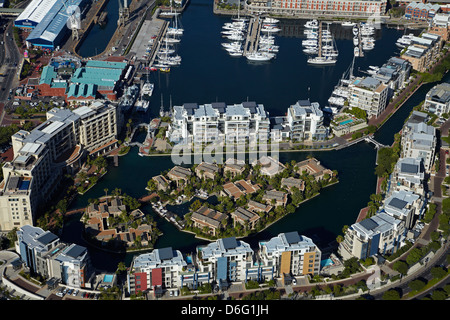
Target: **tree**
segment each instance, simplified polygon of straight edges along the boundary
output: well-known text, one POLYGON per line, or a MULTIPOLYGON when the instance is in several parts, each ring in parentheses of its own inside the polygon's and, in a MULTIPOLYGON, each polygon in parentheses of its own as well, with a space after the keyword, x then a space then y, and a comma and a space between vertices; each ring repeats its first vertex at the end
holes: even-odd
POLYGON ((394 289, 390 289, 383 294, 382 299, 385 300, 400 300, 400 295, 398 291, 394 289))
POLYGON ((418 291, 424 288, 426 284, 425 282, 419 279, 415 279, 417 280, 414 280, 409 283, 409 287, 413 290, 418 291))
POLYGON ((418 262, 423 256, 423 255, 422 251, 418 248, 413 248, 408 255, 406 259, 406 263, 407 262, 409 266, 411 266, 418 262))
POLYGON ((408 270, 408 265, 405 261, 399 260, 393 264, 393 269, 403 275, 406 275, 408 270))
POLYGON ((442 290, 438 289, 436 291, 435 289, 431 295, 432 300, 446 300, 447 296, 446 292, 442 290))
POLYGON ((433 267, 430 272, 432 276, 436 279, 438 279, 442 278, 447 275, 447 271, 444 268, 440 267, 433 267))

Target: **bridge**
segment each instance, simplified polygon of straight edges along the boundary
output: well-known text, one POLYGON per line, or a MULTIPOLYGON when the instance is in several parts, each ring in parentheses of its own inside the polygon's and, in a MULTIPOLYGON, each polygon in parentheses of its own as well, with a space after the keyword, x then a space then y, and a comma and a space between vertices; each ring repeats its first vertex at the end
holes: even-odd
POLYGON ((22 8, 0 8, 0 16, 18 16, 22 13, 24 9, 22 8))
POLYGON ((364 140, 369 143, 373 143, 374 144, 376 149, 384 148, 385 147, 389 147, 387 146, 382 144, 377 141, 372 137, 374 136, 367 136, 369 137, 365 137, 364 140))

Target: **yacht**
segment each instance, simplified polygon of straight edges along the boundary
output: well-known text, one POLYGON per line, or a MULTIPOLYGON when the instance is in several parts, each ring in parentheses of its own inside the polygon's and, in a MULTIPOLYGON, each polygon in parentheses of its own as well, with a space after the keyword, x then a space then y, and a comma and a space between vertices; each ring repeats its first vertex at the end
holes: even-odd
POLYGON ((320 56, 316 56, 318 57, 310 58, 307 61, 307 63, 317 65, 333 65, 338 61, 332 57, 320 56))
POLYGON ((131 109, 133 105, 134 105, 139 92, 139 88, 136 84, 131 86, 127 87, 119 102, 119 108, 125 112, 131 109))
POLYGON ((358 46, 354 47, 354 55, 355 57, 359 57, 360 55, 360 50, 358 46))
POLYGON ((345 21, 340 24, 344 27, 352 27, 356 25, 356 23, 349 21, 345 21))
POLYGON ((261 32, 277 32, 281 31, 281 28, 275 27, 277 26, 266 25, 261 28, 261 32))
POLYGON ((352 29, 352 31, 355 37, 356 36, 359 34, 359 29, 358 25, 355 24, 352 29))
POLYGON ((396 45, 401 48, 403 48, 410 45, 412 41, 412 37, 415 36, 411 33, 412 34, 404 35, 401 37, 396 41, 396 45))
POLYGON ((358 36, 356 36, 353 38, 353 42, 354 46, 358 46, 359 44, 359 40, 358 36))
POLYGON ((141 96, 142 96, 146 95, 150 97, 152 95, 154 88, 154 84, 147 81, 146 81, 142 87, 141 92, 141 96))
POLYGON ((274 24, 279 22, 280 21, 274 18, 266 17, 263 21, 263 23, 267 23, 274 24))
POLYGON ((311 39, 307 40, 303 40, 302 42, 302 46, 316 46, 317 44, 317 40, 314 40, 311 39))
POLYGON ((314 19, 314 20, 307 21, 304 26, 307 28, 317 28, 319 23, 318 24, 318 20, 314 19))
POLYGON ((136 102, 135 106, 136 110, 136 111, 141 112, 146 112, 148 110, 150 102, 148 100, 140 99, 136 102))
POLYGON ((275 56, 275 54, 265 52, 255 51, 255 52, 249 54, 248 53, 246 57, 248 60, 255 61, 268 61, 274 58, 275 56))

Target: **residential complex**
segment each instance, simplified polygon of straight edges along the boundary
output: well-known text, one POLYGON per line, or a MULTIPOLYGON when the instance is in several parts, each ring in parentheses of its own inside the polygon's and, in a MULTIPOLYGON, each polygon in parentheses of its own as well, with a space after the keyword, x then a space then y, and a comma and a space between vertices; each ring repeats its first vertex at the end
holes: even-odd
POLYGON ((90 107, 84 107, 74 110, 54 108, 47 112, 47 120, 38 126, 30 132, 20 130, 12 136, 12 142, 14 157, 12 161, 5 163, 2 169, 4 178, 0 191, 0 230, 11 230, 28 224, 33 226, 33 220, 39 207, 49 201, 60 183, 60 179, 65 172, 72 173, 79 169, 86 154, 99 155, 111 150, 117 146, 117 136, 120 128, 118 124, 116 107, 101 102, 97 102, 90 107))
POLYGON ((26 225, 17 230, 17 241, 15 245, 16 252, 20 255, 21 259, 29 269, 32 274, 37 274, 49 279, 53 278, 61 282, 66 285, 77 288, 90 288, 90 281, 93 274, 89 255, 86 248, 75 244, 68 244, 63 242, 54 234, 36 227, 26 225))
POLYGON ((290 137, 292 141, 315 140, 325 140, 328 136, 328 128, 323 125, 323 121, 324 117, 319 105, 316 101, 311 103, 309 100, 300 100, 295 103, 297 104, 289 106, 287 113, 287 122, 290 128, 290 137))
POLYGON ((276 0, 272 1, 266 0, 257 0, 246 3, 245 8, 251 13, 262 13, 281 14, 302 17, 318 17, 337 16, 348 18, 366 18, 375 15, 384 15, 386 8, 386 2, 377 0, 319 0, 296 0, 292 1, 284 0, 276 0))
POLYGON ((412 38, 411 44, 402 51, 401 58, 410 62, 414 70, 421 72, 426 72, 436 59, 439 54, 442 47, 442 39, 438 34, 425 32, 426 33, 422 33, 420 37, 414 36, 412 38))
POLYGON ((440 117, 445 114, 450 112, 450 83, 442 83, 436 85, 426 94, 425 101, 423 105, 424 110, 435 114, 440 117))
POLYGON ((263 105, 252 102, 244 102, 240 104, 230 105, 219 102, 209 104, 201 105, 194 103, 186 103, 181 106, 174 106, 172 120, 167 135, 170 140, 177 143, 184 142, 202 143, 221 142, 227 141, 237 143, 245 143, 249 138, 253 139, 266 141, 269 137, 270 127, 269 114, 265 110, 263 105))
POLYGON ((384 111, 389 101, 388 94, 389 96, 389 90, 387 85, 378 80, 373 77, 366 77, 364 78, 355 78, 349 86, 349 107, 351 108, 356 107, 366 111, 368 118, 377 117, 384 111))

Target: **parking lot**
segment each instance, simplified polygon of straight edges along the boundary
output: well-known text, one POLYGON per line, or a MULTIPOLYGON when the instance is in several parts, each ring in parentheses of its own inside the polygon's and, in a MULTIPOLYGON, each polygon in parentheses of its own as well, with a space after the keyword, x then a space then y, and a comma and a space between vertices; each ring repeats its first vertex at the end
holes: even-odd
POLYGON ((59 287, 56 291, 55 295, 60 298, 63 299, 69 299, 73 298, 80 299, 85 299, 98 300, 100 295, 99 293, 96 293, 82 290, 64 287, 59 287))

